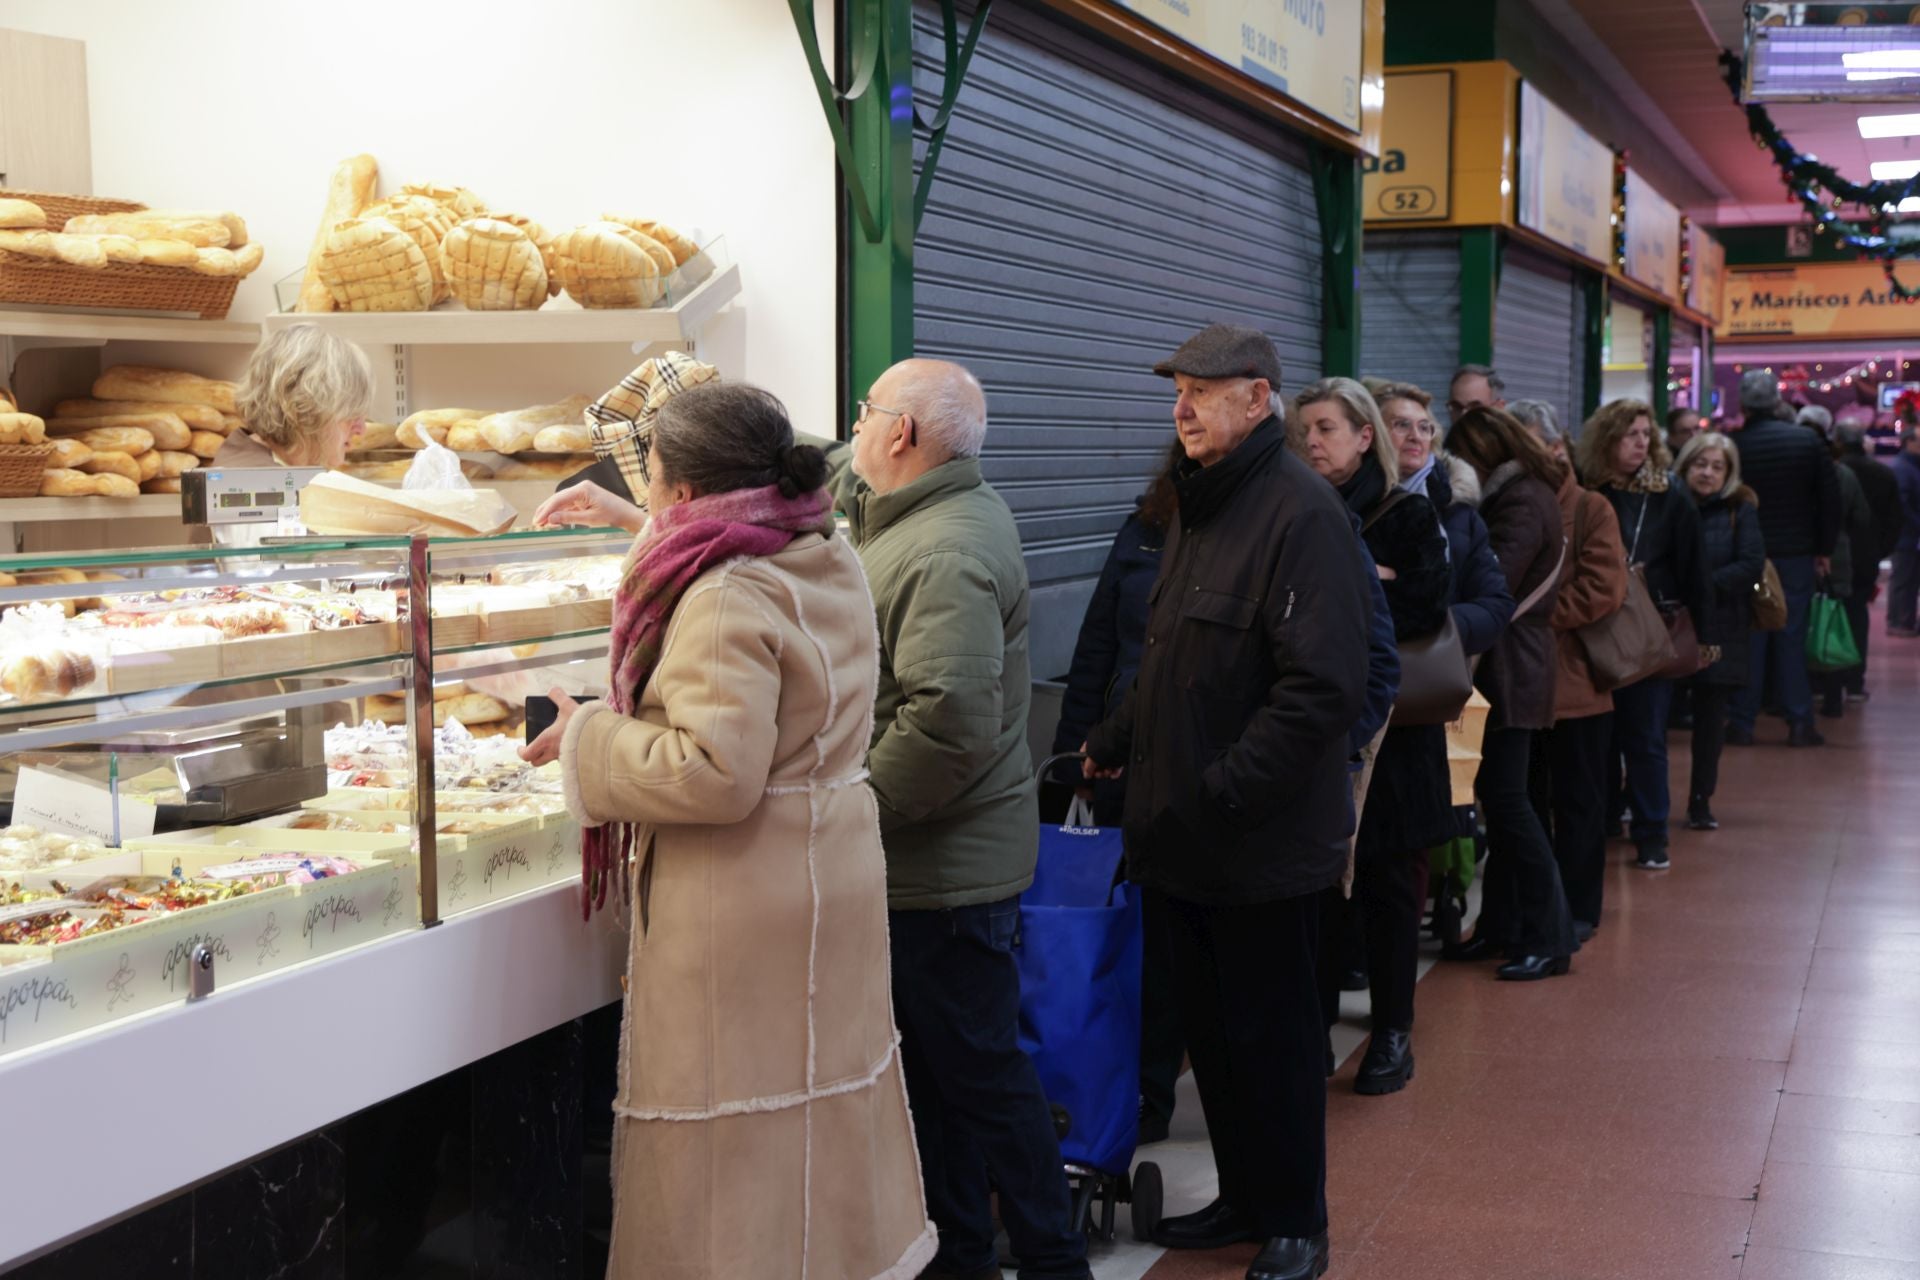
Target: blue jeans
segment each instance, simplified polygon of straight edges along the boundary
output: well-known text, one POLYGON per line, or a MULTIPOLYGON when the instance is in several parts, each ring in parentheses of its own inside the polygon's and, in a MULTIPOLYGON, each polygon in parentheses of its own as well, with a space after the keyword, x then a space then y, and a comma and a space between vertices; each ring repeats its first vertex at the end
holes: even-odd
POLYGON ((1806 635, 1815 574, 1812 556, 1779 558, 1773 562, 1781 580, 1788 608, 1788 622, 1781 632, 1753 632, 1748 684, 1736 692, 1729 711, 1728 724, 1751 734, 1769 686, 1774 690, 1792 725, 1811 725, 1813 714, 1811 685, 1806 660, 1806 635))
POLYGON ((1069 1192, 1052 1117, 1037 1072, 1017 1042, 1020 989, 1015 951, 1019 929, 1018 897, 948 910, 889 911, 894 1011, 902 1036, 902 1058, 930 1216, 940 1232, 936 1266, 965 1274, 986 1269, 997 1261, 988 1192, 998 1190, 1000 1214, 1024 1277, 1088 1278, 1085 1236, 1073 1230, 1069 1192))
POLYGON ((1630 834, 1636 845, 1667 845, 1670 802, 1668 767, 1667 723, 1674 690, 1673 680, 1654 677, 1614 690, 1613 750, 1624 758, 1624 797, 1631 813, 1630 834))

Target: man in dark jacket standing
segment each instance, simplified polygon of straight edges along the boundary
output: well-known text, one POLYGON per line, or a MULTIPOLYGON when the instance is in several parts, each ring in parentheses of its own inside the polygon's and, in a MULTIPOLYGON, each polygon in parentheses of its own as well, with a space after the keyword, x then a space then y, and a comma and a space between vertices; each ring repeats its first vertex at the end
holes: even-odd
POLYGON ((1788 606, 1788 624, 1783 631, 1754 633, 1748 684, 1732 700, 1725 740, 1732 745, 1752 744, 1755 722, 1770 685, 1788 715, 1790 746, 1814 746, 1824 741, 1814 728, 1811 688, 1805 653, 1808 614, 1817 576, 1828 573, 1840 528, 1841 502, 1834 464, 1822 438, 1792 420, 1792 411, 1782 403, 1774 374, 1750 368, 1741 378, 1739 396, 1746 423, 1735 436, 1742 477, 1759 499, 1759 519, 1766 550, 1781 579, 1788 606))
POLYGON ((1846 601, 1846 612, 1860 652, 1861 664, 1840 674, 1843 692, 1848 701, 1865 701, 1868 695, 1863 682, 1869 646, 1869 607, 1878 583, 1880 563, 1896 550, 1903 522, 1897 479, 1891 468, 1866 453, 1866 427, 1857 421, 1837 425, 1835 434, 1842 452, 1838 462, 1852 472, 1866 497, 1871 517, 1871 540, 1852 549, 1853 589, 1846 601))
POLYGON ((1262 1241, 1249 1280, 1307 1280, 1327 1269, 1324 1027, 1317 997, 1318 893, 1342 879, 1352 830, 1346 771, 1349 731, 1366 693, 1370 599, 1363 563, 1339 494, 1286 448, 1283 425, 1269 404, 1281 370, 1271 341, 1258 330, 1217 324, 1194 336, 1155 372, 1176 379, 1175 424, 1188 459, 1178 474, 1178 511, 1153 591, 1146 651, 1131 695, 1088 736, 1090 774, 1129 772, 1124 824, 1129 875, 1166 907, 1182 1018, 1215 1156, 1221 1197, 1202 1211, 1165 1220, 1158 1240, 1169 1248, 1211 1248, 1239 1241, 1262 1241))

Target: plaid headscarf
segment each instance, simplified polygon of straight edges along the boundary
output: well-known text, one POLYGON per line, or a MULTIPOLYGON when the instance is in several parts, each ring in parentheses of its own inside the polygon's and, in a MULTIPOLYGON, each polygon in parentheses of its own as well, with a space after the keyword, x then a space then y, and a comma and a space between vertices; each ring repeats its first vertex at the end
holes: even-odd
POLYGON ((644 362, 623 378, 620 383, 584 411, 594 454, 601 459, 612 457, 635 499, 643 502, 647 487, 641 472, 642 451, 658 411, 679 392, 719 378, 718 369, 681 352, 670 352, 644 362))

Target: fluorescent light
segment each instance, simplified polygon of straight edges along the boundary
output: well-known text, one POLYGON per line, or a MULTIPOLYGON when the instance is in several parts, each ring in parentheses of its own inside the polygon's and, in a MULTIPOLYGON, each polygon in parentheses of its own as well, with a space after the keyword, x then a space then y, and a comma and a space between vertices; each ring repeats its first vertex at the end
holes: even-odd
POLYGON ((1920 196, 1904 198, 1896 207, 1896 212, 1903 213, 1920 212, 1920 196))
POLYGON ((1904 48, 1842 53, 1842 64, 1850 69, 1873 70, 1898 69, 1920 69, 1920 49, 1904 48))
POLYGON ((1896 181, 1911 178, 1920 173, 1920 159, 1913 160, 1875 161, 1870 164, 1871 177, 1877 181, 1896 181))
POLYGON ((1854 82, 1910 79, 1920 75, 1920 71, 1852 71, 1847 74, 1847 79, 1854 82))
POLYGON ((1868 139, 1902 137, 1920 135, 1920 114, 1909 113, 1859 117, 1857 122, 1861 138, 1868 139))

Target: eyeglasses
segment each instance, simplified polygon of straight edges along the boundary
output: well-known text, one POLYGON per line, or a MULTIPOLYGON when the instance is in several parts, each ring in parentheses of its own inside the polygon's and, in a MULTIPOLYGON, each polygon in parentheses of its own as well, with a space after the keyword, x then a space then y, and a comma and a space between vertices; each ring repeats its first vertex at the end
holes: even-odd
POLYGON ((1429 419, 1395 418, 1389 422, 1389 429, 1394 432, 1404 434, 1410 433, 1424 439, 1432 440, 1437 434, 1437 426, 1429 419))
POLYGON ((857 421, 864 424, 874 413, 892 414, 897 416, 904 415, 905 411, 878 406, 867 400, 863 399, 857 402, 857 421))

